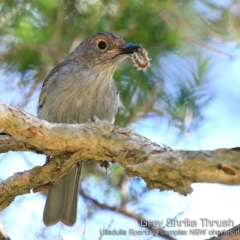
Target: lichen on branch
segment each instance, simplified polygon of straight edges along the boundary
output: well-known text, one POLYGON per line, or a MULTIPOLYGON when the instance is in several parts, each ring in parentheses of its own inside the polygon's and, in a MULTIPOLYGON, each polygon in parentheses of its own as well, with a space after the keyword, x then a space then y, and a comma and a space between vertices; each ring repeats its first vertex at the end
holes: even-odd
POLYGON ((128 176, 132 177, 136 176, 144 179, 149 189, 157 188, 161 190, 173 190, 185 195, 192 192, 191 184, 195 182, 201 182, 222 183, 232 185, 236 185, 240 184, 240 148, 228 149, 220 149, 212 151, 196 151, 174 150, 164 145, 157 144, 144 137, 137 134, 126 128, 121 128, 95 118, 94 121, 83 124, 55 124, 42 120, 19 109, 6 104, 0 104, 0 153, 11 151, 31 151, 37 153, 41 153, 52 156, 51 160, 43 166, 38 166, 22 173, 18 173, 4 181, 0 183, 0 211, 12 202, 16 196, 30 192, 30 190, 39 191, 68 173, 75 164, 80 161, 86 162, 91 161, 99 162, 106 161, 119 163, 124 167, 128 176))

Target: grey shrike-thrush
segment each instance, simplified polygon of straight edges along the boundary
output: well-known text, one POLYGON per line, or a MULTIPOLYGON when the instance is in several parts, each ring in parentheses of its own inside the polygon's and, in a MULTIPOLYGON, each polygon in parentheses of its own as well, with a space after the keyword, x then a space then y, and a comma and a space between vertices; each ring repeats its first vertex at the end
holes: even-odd
MULTIPOLYGON (((115 118, 118 108, 119 95, 113 79, 113 75, 119 63, 123 61, 128 54, 132 54, 142 49, 139 45, 126 43, 122 38, 109 32, 102 32, 94 35, 88 38, 79 45, 76 48, 64 61, 53 68, 43 83, 39 99, 38 112, 38 118, 54 123, 66 123, 71 124, 84 123, 93 116, 97 116, 99 119, 114 123, 115 118)), ((70 172, 56 183, 56 186, 51 187, 48 191, 47 199, 43 215, 43 221, 48 226, 52 225, 60 221, 71 227, 76 222, 79 181, 81 173, 82 163, 78 165, 74 167, 70 172)))

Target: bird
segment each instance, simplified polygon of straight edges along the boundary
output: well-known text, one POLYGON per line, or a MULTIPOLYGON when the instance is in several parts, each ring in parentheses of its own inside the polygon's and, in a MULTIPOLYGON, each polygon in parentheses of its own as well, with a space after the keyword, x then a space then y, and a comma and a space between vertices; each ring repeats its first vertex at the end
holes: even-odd
MULTIPOLYGON (((128 56, 137 52, 142 49, 139 45, 125 42, 121 37, 110 32, 100 32, 89 37, 78 45, 73 52, 68 55, 65 60, 52 69, 43 83, 39 97, 37 114, 39 118, 52 123, 59 123, 74 124, 85 123, 90 119, 95 116, 102 120, 113 124, 118 110, 119 98, 119 93, 113 79, 113 75, 118 65, 128 56)), ((72 226, 76 223, 77 215, 77 205, 80 177, 83 163, 80 163, 72 168, 69 173, 59 180, 48 190, 46 202, 43 215, 43 221, 46 226, 50 226, 60 222, 68 226, 72 226)))

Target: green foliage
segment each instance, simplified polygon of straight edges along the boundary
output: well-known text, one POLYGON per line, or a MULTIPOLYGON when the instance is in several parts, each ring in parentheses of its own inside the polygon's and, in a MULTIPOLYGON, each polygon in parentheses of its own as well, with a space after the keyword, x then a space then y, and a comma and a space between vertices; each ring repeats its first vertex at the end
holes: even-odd
POLYGON ((209 88, 208 72, 212 71, 211 58, 208 52, 209 48, 214 50, 213 44, 215 38, 219 40, 231 40, 237 36, 240 23, 240 18, 230 10, 234 8, 234 3, 230 3, 224 7, 209 1, 176 0, 172 1, 168 0, 161 1, 157 0, 148 1, 130 0, 65 0, 61 1, 53 0, 31 1, 27 0, 23 1, 12 0, 0 3, 0 54, 0 65, 7 76, 13 73, 20 77, 18 87, 25 90, 24 97, 18 101, 23 106, 35 96, 39 94, 36 90, 41 84, 51 69, 68 55, 71 48, 79 43, 91 34, 102 31, 112 31, 121 36, 128 42, 140 44, 148 51, 151 59, 151 66, 144 72, 136 70, 131 60, 125 61, 118 69, 114 75, 119 89, 122 103, 115 124, 125 126, 135 122, 140 119, 146 119, 150 116, 163 117, 168 120, 170 125, 179 130, 179 134, 198 128, 205 119, 203 112, 204 108, 209 104, 214 95, 214 91, 209 88), (178 73, 173 73, 171 68, 175 60, 171 56, 177 56, 185 61, 190 58, 189 64, 190 68, 180 64, 178 73), (169 59, 167 64, 162 62, 163 58, 169 59))
MULTIPOLYGON (((200 94, 193 94, 197 88, 205 84, 205 75, 209 67, 209 62, 204 59, 198 59, 198 47, 191 52, 191 57, 196 59, 197 68, 183 82, 179 77, 179 86, 174 86, 176 95, 169 97, 165 82, 165 77, 160 70, 169 66, 161 66, 159 60, 163 56, 167 56, 171 53, 182 51, 182 45, 205 45, 205 38, 210 38, 211 34, 226 38, 227 27, 232 24, 236 25, 240 23, 236 16, 230 14, 228 6, 224 8, 204 0, 198 4, 192 1, 157 1, 122 0, 118 1, 108 0, 49 1, 23 1, 11 0, 0 4, 1 57, 0 63, 7 73, 15 72, 22 75, 21 83, 25 85, 42 82, 51 68, 64 59, 72 45, 79 42, 95 32, 104 31, 112 31, 122 36, 126 41, 140 44, 147 49, 152 60, 151 67, 145 72, 140 72, 129 62, 123 64, 114 75, 120 91, 123 105, 119 112, 116 123, 122 126, 127 125, 141 118, 145 118, 152 113, 158 116, 164 116, 169 115, 173 125, 184 130, 184 117, 187 109, 192 108, 194 121, 198 121, 203 118, 201 109, 209 102, 210 98, 206 96, 204 91, 200 94), (214 12, 215 18, 210 16, 210 11, 214 12), (29 71, 34 74, 29 75, 29 71), (202 97, 206 101, 201 101, 202 97)), ((28 98, 34 93, 27 93, 28 98)), ((28 102, 27 98, 23 102, 28 102)))
MULTIPOLYGON (((154 60, 152 62, 153 67, 157 67, 158 63, 156 53, 169 51, 177 46, 179 39, 177 32, 171 30, 167 24, 160 16, 161 11, 167 10, 171 7, 168 1, 151 1, 147 4, 141 1, 135 0, 108 1, 103 1, 26 1, 22 2, 16 1, 10 1, 1 4, 0 13, 2 16, 0 24, 2 34, 1 45, 3 46, 1 64, 6 67, 9 72, 14 71, 25 75, 30 70, 35 70, 36 84, 44 80, 37 78, 43 75, 40 71, 47 72, 47 69, 61 61, 67 55, 73 40, 78 38, 83 39, 93 33, 106 30, 115 32, 124 37, 128 41, 142 44, 147 49, 154 60)), ((149 72, 146 74, 138 73, 134 67, 130 68, 125 66, 116 73, 116 77, 123 99, 124 109, 117 119, 118 124, 125 125, 137 119, 138 110, 147 100, 154 87, 154 83, 149 72)), ((151 111, 151 109, 146 109, 146 111, 151 111)))

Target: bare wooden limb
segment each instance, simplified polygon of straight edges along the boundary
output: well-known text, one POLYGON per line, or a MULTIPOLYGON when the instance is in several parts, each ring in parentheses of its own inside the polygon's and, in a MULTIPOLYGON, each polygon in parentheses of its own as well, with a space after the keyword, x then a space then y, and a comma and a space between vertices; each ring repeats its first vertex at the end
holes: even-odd
POLYGON ((240 184, 240 148, 228 149, 220 149, 212 151, 189 151, 173 150, 166 146, 157 144, 142 136, 140 136, 127 129, 121 128, 99 120, 95 118, 95 122, 83 124, 53 124, 39 119, 18 109, 5 104, 0 104, 0 126, 1 132, 12 136, 3 135, 0 138, 0 148, 1 152, 14 151, 31 151, 54 156, 50 162, 41 167, 36 167, 31 170, 21 173, 16 174, 0 184, 0 210, 9 205, 15 196, 29 192, 32 189, 38 190, 48 184, 57 180, 64 175, 79 161, 113 161, 118 163, 125 167, 128 176, 137 176, 143 178, 146 182, 149 188, 158 188, 162 190, 173 190, 185 195, 192 192, 191 183, 196 182, 201 182, 222 183, 232 185, 236 185, 240 184))
POLYGON ((0 240, 11 240, 6 234, 4 227, 1 220, 0 221, 0 240))
POLYGON ((160 236, 162 240, 163 239, 172 240, 176 240, 176 239, 168 234, 164 231, 164 227, 155 227, 151 225, 143 226, 142 222, 144 218, 141 216, 136 214, 125 206, 110 206, 106 204, 101 203, 95 199, 92 198, 88 195, 82 190, 80 190, 80 193, 83 198, 88 201, 92 202, 93 204, 101 209, 107 210, 118 213, 136 221, 137 221, 140 226, 145 228, 149 231, 148 234, 149 235, 160 236))
POLYGON ((240 224, 239 224, 234 227, 223 232, 217 236, 212 237, 208 239, 205 240, 239 240, 240 236, 240 224))

